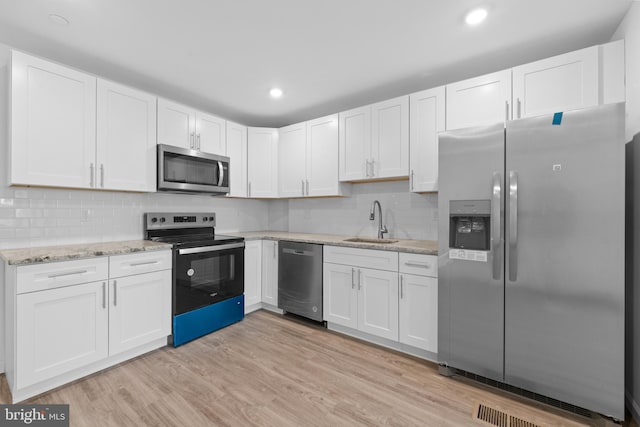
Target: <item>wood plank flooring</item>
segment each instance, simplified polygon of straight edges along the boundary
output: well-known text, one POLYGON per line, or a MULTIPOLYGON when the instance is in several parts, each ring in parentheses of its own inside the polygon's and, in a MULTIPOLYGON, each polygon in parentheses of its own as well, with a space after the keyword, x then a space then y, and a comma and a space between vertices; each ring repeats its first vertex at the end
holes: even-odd
MULTIPOLYGON (((435 364, 385 349, 264 311, 258 311, 247 316, 243 321, 178 348, 164 348, 32 399, 28 403, 70 403, 71 426, 422 426, 470 426, 487 425, 472 419, 472 411, 477 401, 543 426, 586 426, 595 424, 592 420, 568 413, 460 378, 446 378, 439 375, 435 364)), ((6 380, 2 375, 0 402, 6 403, 8 395, 6 380)))

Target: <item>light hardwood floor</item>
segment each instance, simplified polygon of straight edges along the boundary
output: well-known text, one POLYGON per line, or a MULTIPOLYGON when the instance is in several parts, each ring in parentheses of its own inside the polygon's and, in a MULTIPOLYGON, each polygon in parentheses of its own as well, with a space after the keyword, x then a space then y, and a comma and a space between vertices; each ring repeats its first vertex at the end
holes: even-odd
MULTIPOLYGON (((259 311, 247 316, 243 321, 178 348, 164 348, 32 399, 28 403, 70 403, 71 426, 333 426, 444 426, 487 425, 471 419, 474 405, 480 402, 543 426, 592 426, 593 421, 460 378, 446 378, 439 375, 435 364, 372 345, 264 311, 259 311)), ((6 381, 2 375, 0 401, 6 404, 8 395, 6 381)))

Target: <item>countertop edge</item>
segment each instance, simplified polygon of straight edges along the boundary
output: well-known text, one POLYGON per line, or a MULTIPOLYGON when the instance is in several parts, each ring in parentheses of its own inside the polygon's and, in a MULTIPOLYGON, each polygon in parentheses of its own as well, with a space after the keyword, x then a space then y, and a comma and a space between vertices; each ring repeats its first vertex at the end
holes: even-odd
POLYGON ((24 248, 0 250, 0 258, 8 265, 19 266, 68 261, 107 256, 112 256, 169 249, 173 246, 169 244, 142 240, 133 240, 135 241, 104 242, 41 247, 24 248))

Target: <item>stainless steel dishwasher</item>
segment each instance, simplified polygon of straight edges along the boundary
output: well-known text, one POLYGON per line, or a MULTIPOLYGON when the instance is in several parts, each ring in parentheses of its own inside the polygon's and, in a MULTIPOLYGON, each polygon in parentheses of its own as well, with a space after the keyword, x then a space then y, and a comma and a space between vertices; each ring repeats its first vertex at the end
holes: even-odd
POLYGON ((284 311, 295 314, 317 321, 322 321, 323 311, 322 305, 323 299, 322 275, 323 265, 323 245, 286 241, 279 241, 278 279, 278 307, 284 311))

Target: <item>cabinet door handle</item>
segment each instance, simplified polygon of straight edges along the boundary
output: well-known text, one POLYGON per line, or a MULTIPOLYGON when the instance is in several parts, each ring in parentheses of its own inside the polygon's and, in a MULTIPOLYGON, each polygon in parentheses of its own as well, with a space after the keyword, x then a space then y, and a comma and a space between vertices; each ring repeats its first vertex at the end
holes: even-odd
POLYGON ((72 271, 68 272, 58 273, 48 275, 48 278, 55 278, 67 276, 83 274, 89 272, 86 270, 78 270, 76 271, 72 271))
POLYGON ((426 268, 430 268, 431 266, 431 264, 427 262, 422 263, 424 262, 407 261, 407 262, 403 263, 407 266, 417 267, 426 268))
POLYGON ((404 279, 403 281, 404 276, 402 275, 400 275, 400 299, 402 299, 404 298, 403 285, 404 279))
POLYGON ((350 269, 352 270, 351 274, 352 284, 352 289, 356 288, 355 287, 355 268, 350 269))
POLYGON ((309 193, 309 180, 306 180, 306 194, 308 197, 309 193))
POLYGON ((131 263, 130 266, 133 267, 147 265, 153 264, 157 264, 160 262, 158 261, 147 261, 145 262, 131 263))
POLYGON ((193 149, 194 149, 194 133, 192 133, 194 132, 190 133, 190 148, 193 149))
POLYGON ((114 299, 114 306, 117 306, 117 281, 115 280, 113 281, 114 299))
POLYGON ((196 140, 197 142, 197 149, 200 150, 201 148, 201 136, 198 132, 196 140))
POLYGON ((305 193, 305 184, 304 180, 301 180, 302 190, 302 194, 304 197, 305 193))
POLYGON ((94 164, 92 163, 90 163, 90 187, 94 188, 94 164))
POLYGON ((102 305, 103 309, 106 309, 106 282, 103 282, 102 285, 102 305))
POLYGON ((410 190, 412 191, 414 188, 414 170, 411 170, 410 173, 410 190))
POLYGON ((375 177, 375 159, 371 159, 371 163, 370 161, 371 167, 371 177, 375 177))
POLYGON ((360 290, 361 289, 362 273, 360 269, 358 269, 358 290, 360 290))
POLYGON ((100 165, 101 183, 101 188, 104 188, 104 165, 102 164, 100 165))
POLYGON ((369 159, 366 159, 365 162, 365 173, 366 177, 367 177, 371 176, 369 174, 369 159))
POLYGON ((251 197, 251 182, 248 182, 248 197, 251 197))
POLYGON ((517 99, 517 118, 521 118, 521 102, 519 96, 517 99))
POLYGON ((509 101, 505 101, 505 124, 509 119, 509 101))

